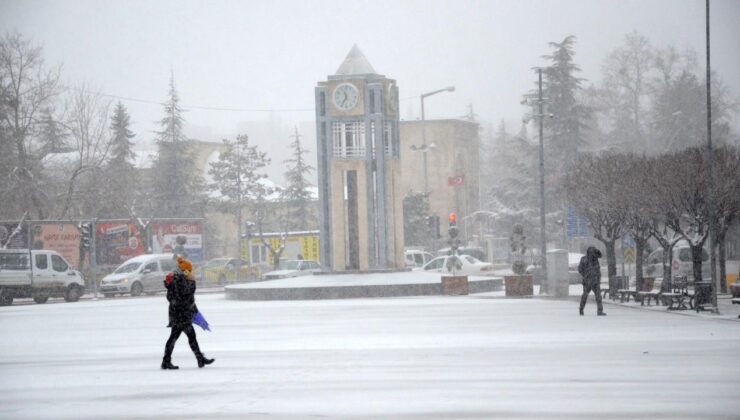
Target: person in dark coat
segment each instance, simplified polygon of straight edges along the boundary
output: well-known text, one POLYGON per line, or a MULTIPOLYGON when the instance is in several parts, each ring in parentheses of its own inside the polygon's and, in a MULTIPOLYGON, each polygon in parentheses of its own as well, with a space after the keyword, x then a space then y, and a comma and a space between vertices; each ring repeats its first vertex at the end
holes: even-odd
POLYGON ((578 272, 582 276, 583 292, 580 303, 579 314, 584 315, 584 309, 590 292, 593 291, 595 295, 597 306, 597 314, 604 317, 606 314, 603 310, 602 300, 600 288, 601 278, 601 271, 598 259, 602 257, 601 252, 596 248, 592 246, 588 248, 585 256, 581 258, 578 268, 578 272))
POLYGON ((167 328, 171 328, 173 324, 174 318, 174 289, 170 285, 174 279, 175 273, 179 271, 177 268, 176 270, 167 274, 164 281, 164 285, 166 290, 166 298, 168 302, 168 323, 167 328))
POLYGON ((180 368, 171 363, 171 356, 176 342, 183 331, 187 335, 190 347, 194 353, 199 369, 214 362, 214 359, 208 359, 200 351, 192 321, 193 315, 198 311, 195 302, 194 295, 196 288, 195 278, 192 274, 192 264, 187 260, 177 257, 178 269, 172 273, 169 283, 165 280, 168 299, 172 308, 170 319, 171 334, 165 345, 165 352, 161 367, 163 369, 176 369, 180 368))

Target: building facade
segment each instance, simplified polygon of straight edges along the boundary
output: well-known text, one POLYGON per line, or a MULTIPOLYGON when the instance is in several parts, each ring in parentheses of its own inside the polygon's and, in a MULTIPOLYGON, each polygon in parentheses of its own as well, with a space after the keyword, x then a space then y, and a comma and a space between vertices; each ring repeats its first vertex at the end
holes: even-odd
POLYGON ((400 132, 401 162, 404 172, 413 175, 402 178, 403 193, 424 191, 424 173, 426 172, 430 207, 432 214, 440 217, 442 227, 446 227, 448 215, 452 212, 456 212, 458 223, 464 224, 467 217, 480 208, 480 194, 479 165, 480 143, 478 132, 479 126, 476 122, 453 119, 442 120, 406 121, 400 122, 400 132), (424 154, 427 155, 426 171, 424 167, 424 154), (425 141, 427 148, 420 147, 425 141))
POLYGON ((377 73, 355 45, 335 74, 320 82, 315 89, 317 136, 317 165, 320 209, 320 243, 323 269, 331 271, 391 269, 404 267, 403 254, 403 203, 399 138, 398 91, 395 81, 377 73))

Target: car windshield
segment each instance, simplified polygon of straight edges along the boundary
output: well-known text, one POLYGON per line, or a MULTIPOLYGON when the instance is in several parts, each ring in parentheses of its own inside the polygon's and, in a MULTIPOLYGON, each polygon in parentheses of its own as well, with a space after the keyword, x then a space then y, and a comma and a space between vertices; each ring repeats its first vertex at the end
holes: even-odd
POLYGON ((286 262, 280 264, 281 269, 286 270, 298 270, 300 262, 301 261, 286 261, 286 262))
POLYGON ((142 263, 138 262, 132 262, 124 264, 117 269, 114 273, 118 274, 123 273, 130 273, 135 271, 140 267, 142 263))
POLYGON ((481 261, 471 256, 467 255, 463 258, 472 264, 476 264, 481 263, 481 261))

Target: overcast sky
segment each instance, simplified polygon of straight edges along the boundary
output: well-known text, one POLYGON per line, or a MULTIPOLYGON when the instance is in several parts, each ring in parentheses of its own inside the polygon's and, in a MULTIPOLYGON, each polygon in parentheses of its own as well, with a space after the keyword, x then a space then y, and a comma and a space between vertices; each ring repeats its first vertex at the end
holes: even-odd
MULTIPOLYGON (((497 121, 503 118, 515 125, 522 118, 521 95, 533 86, 535 76, 529 68, 543 63, 540 56, 549 52, 547 43, 576 35, 576 61, 583 69, 582 76, 592 81, 599 80, 605 53, 621 44, 626 34, 635 30, 647 36, 657 46, 693 47, 704 64, 705 41, 704 0, 440 1, 32 1, 0 0, 0 27, 4 31, 15 29, 42 46, 48 63, 61 63, 66 86, 85 80, 108 94, 157 102, 165 98, 171 69, 184 105, 276 111, 271 117, 269 112, 190 109, 185 116, 192 132, 205 141, 233 135, 249 121, 279 118, 286 127, 302 121, 301 129, 313 143, 313 87, 335 71, 355 42, 378 72, 399 81, 402 118, 419 118, 419 94, 453 84, 458 89, 453 93, 445 93, 425 100, 428 118, 458 117, 466 114, 470 103, 482 120, 497 121)), ((740 0, 712 0, 712 64, 737 98, 740 93, 740 0)), ((126 100, 138 141, 150 141, 162 106, 126 100)))

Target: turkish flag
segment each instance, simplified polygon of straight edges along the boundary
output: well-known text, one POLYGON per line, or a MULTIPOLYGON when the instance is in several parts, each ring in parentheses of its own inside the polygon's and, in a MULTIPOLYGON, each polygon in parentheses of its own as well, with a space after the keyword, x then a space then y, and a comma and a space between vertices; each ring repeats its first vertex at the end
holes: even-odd
POLYGON ((461 176, 449 177, 448 180, 448 186, 460 186, 464 184, 464 176, 460 175, 461 176))

